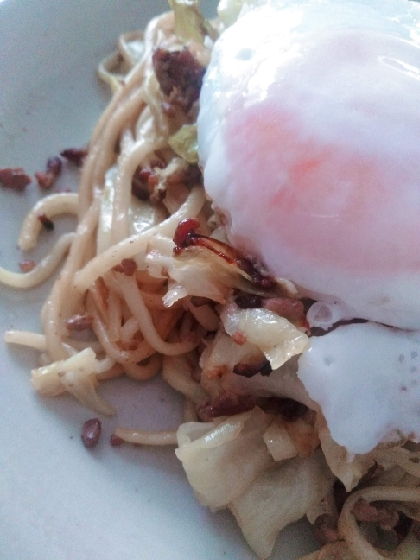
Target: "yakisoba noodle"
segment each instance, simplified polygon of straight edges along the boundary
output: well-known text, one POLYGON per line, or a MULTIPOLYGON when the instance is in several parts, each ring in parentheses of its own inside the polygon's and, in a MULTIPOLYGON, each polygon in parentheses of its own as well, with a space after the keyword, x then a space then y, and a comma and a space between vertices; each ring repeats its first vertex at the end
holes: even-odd
MULTIPOLYGON (((124 375, 144 381, 161 373, 166 382, 185 396, 185 421, 177 431, 150 432, 140 429, 118 428, 113 436, 130 443, 154 445, 178 445, 177 453, 201 502, 214 509, 231 508, 249 543, 261 559, 269 556, 276 535, 284 526, 306 514, 320 532, 325 547, 305 558, 314 560, 343 559, 376 560, 384 558, 415 559, 420 557, 419 531, 420 509, 420 451, 415 444, 380 446, 368 455, 350 458, 331 438, 320 411, 304 395, 293 370, 293 357, 303 351, 306 339, 300 322, 271 314, 269 319, 281 325, 283 335, 267 353, 284 369, 283 396, 302 401, 300 413, 286 422, 270 408, 267 388, 265 393, 242 378, 236 364, 250 359, 247 344, 229 336, 227 304, 239 290, 251 295, 285 295, 295 302, 293 287, 286 282, 266 288, 252 281, 252 274, 223 243, 223 227, 213 214, 199 179, 188 185, 184 175, 190 164, 172 150, 167 141, 184 125, 193 124, 198 110, 197 104, 188 112, 180 110, 170 119, 163 109, 166 100, 157 81, 152 58, 156 49, 181 50, 186 44, 176 36, 172 11, 151 21, 144 34, 133 33, 120 37, 119 50, 100 65, 99 75, 112 86, 113 98, 94 130, 80 178, 79 194, 54 194, 39 201, 24 222, 19 241, 20 249, 30 250, 36 243, 40 228, 39 215, 79 214, 77 231, 60 237, 51 253, 29 273, 20 274, 0 269, 0 281, 19 289, 31 288, 49 277, 67 252, 67 257, 41 313, 43 335, 19 330, 6 333, 6 341, 40 350, 40 366, 32 371, 32 384, 41 395, 54 396, 69 391, 91 410, 110 416, 116 411, 95 392, 99 381, 124 375), (132 182, 138 168, 152 168, 157 158, 163 164, 154 171, 167 196, 140 203, 132 198, 132 182), (174 254, 174 238, 180 221, 195 218, 205 239, 202 246, 174 254), (397 524, 387 528, 380 518, 391 511, 400 511, 398 520, 411 519, 398 544, 397 524), (350 493, 340 513, 334 501, 334 472, 350 493), (394 537, 393 553, 381 552, 382 536, 394 537), (362 504, 371 515, 370 520, 355 517, 354 504, 362 504), (87 340, 74 335, 71 325, 91 333, 87 340), (254 510, 268 517, 256 527, 252 516, 254 510), (329 522, 330 532, 323 530, 329 522)), ((208 36, 204 42, 190 41, 187 48, 204 67, 208 62, 212 44, 208 36)), ((255 338, 253 361, 263 358, 264 343, 255 338)))

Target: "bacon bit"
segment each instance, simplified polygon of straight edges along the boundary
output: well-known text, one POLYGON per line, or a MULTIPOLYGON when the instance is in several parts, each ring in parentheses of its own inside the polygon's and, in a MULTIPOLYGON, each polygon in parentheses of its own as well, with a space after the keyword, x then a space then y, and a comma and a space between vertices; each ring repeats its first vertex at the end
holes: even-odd
POLYGON ((364 499, 360 499, 353 506, 352 512, 356 520, 360 522, 369 522, 376 523, 384 530, 391 530, 397 526, 399 519, 398 512, 389 505, 386 507, 376 507, 364 499))
POLYGON ((303 303, 299 300, 290 298, 282 297, 277 297, 273 298, 269 298, 265 299, 264 304, 264 308, 290 320, 297 320, 301 319, 304 315, 304 307, 303 303))
POLYGON ((120 437, 114 434, 112 434, 110 438, 110 442, 112 447, 120 447, 124 442, 124 440, 120 437))
POLYGON ((40 215, 39 214, 38 218, 45 229, 49 231, 53 231, 54 229, 54 223, 51 219, 47 217, 45 213, 40 215))
POLYGON ((247 293, 241 292, 235 297, 235 302, 239 308, 243 309, 256 308, 261 308, 263 305, 263 301, 261 296, 247 293))
POLYGON ((31 182, 31 178, 26 174, 23 168, 2 168, 0 171, 0 182, 4 188, 8 188, 19 192, 26 188, 27 185, 31 182))
POLYGON ((205 68, 199 64, 190 51, 186 48, 176 51, 172 51, 162 48, 155 49, 152 59, 153 65, 156 77, 162 91, 168 98, 169 104, 177 105, 187 112, 190 110, 195 101, 199 98, 203 77, 205 72, 205 68))
POLYGON ((60 158, 56 156, 52 156, 47 161, 47 171, 44 173, 40 172, 36 172, 35 175, 36 178, 40 187, 46 189, 51 188, 55 181, 58 176, 60 175, 62 167, 62 162, 60 158))
POLYGON ((82 429, 81 438, 85 447, 88 448, 92 448, 96 446, 99 440, 100 435, 101 431, 101 423, 98 418, 94 418, 85 422, 82 429))
POLYGON ((337 542, 339 539, 339 535, 336 522, 330 514, 325 513, 319 516, 315 521, 313 525, 313 533, 316 540, 322 545, 337 542))
POLYGON ((83 331, 91 327, 92 323, 92 317, 88 314, 76 314, 66 321, 67 330, 71 332, 74 331, 83 331))
POLYGON ((112 270, 122 273, 126 276, 133 276, 137 270, 137 264, 135 260, 131 258, 127 258, 122 260, 120 264, 114 266, 112 270))
POLYGON ((173 104, 167 102, 163 102, 161 105, 162 111, 167 117, 171 119, 175 117, 176 115, 176 106, 173 104))
MULTIPOLYGON (((154 189, 159 183, 159 179, 156 173, 153 168, 149 167, 144 168, 138 167, 132 178, 131 189, 132 194, 137 198, 144 201, 149 200, 149 198, 154 189)), ((155 167, 161 168, 161 166, 156 165, 155 167)))
POLYGON ((252 377, 259 373, 263 376, 268 376, 271 374, 272 370, 269 360, 265 359, 264 361, 258 364, 249 364, 239 363, 233 367, 233 373, 248 378, 252 377))
POLYGON ((203 421, 211 421, 213 418, 221 416, 231 416, 254 409, 255 403, 255 398, 251 396, 244 396, 227 393, 222 393, 210 402, 196 407, 199 418, 203 421))
POLYGON ((31 260, 27 260, 29 261, 23 261, 19 263, 20 270, 24 273, 27 273, 34 269, 36 265, 35 261, 31 260))
POLYGON ((240 346, 244 345, 247 341, 247 338, 245 334, 241 331, 238 331, 234 333, 231 338, 235 341, 234 342, 240 346))
POLYGON ((305 416, 308 410, 307 406, 290 398, 282 397, 267 397, 258 402, 258 406, 264 410, 264 412, 279 415, 286 422, 293 422, 305 416))
POLYGON ((86 157, 88 153, 88 148, 71 148, 69 149, 65 149, 60 152, 60 155, 65 158, 71 163, 79 167, 83 164, 86 157))
POLYGON ((50 189, 53 185, 55 181, 56 177, 53 174, 49 173, 35 172, 35 177, 37 181, 39 186, 44 189, 50 189))
POLYGON ((197 164, 190 164, 184 169, 179 170, 175 172, 167 177, 167 184, 169 185, 182 183, 189 189, 193 188, 196 185, 202 185, 202 174, 200 169, 197 164))
POLYGON ((274 287, 275 283, 274 279, 268 276, 264 276, 258 272, 250 261, 228 244, 222 242, 200 234, 198 231, 200 224, 198 220, 194 218, 188 218, 180 221, 175 231, 174 240, 175 245, 174 252, 175 256, 180 255, 183 250, 193 246, 202 247, 213 252, 218 256, 226 261, 226 263, 235 265, 249 276, 253 284, 264 289, 269 289, 274 287))
POLYGON ((175 231, 174 239, 176 254, 177 254, 183 249, 189 246, 194 244, 194 240, 196 237, 201 238, 197 231, 200 227, 200 223, 198 219, 194 218, 188 218, 179 222, 179 223, 175 231))
POLYGON ((185 176, 183 180, 184 184, 190 189, 194 187, 195 185, 199 185, 203 183, 203 178, 201 170, 197 164, 190 164, 187 168, 185 172, 185 176))
POLYGON ((56 176, 56 177, 60 175, 62 168, 62 163, 61 159, 57 156, 53 156, 47 159, 47 172, 52 173, 56 176))

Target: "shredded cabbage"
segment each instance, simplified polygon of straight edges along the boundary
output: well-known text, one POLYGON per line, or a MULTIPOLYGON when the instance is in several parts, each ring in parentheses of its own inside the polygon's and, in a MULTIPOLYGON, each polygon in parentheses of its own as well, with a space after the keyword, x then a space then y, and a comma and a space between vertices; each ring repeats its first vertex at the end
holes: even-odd
POLYGON ((258 408, 255 408, 251 411, 207 424, 193 422, 182 424, 178 430, 177 435, 179 448, 175 451, 177 456, 181 461, 186 472, 189 482, 194 489, 199 502, 215 510, 225 507, 244 492, 258 475, 274 462, 268 451, 263 439, 263 435, 271 421, 271 417, 265 414, 258 408))
POLYGON ((321 451, 317 450, 313 455, 305 459, 296 458, 276 464, 262 473, 241 496, 233 501, 230 506, 249 545, 256 553, 260 559, 268 558, 272 550, 279 532, 289 524, 298 520, 304 516, 309 508, 323 498, 333 486, 334 477, 328 469, 321 451))
POLYGON ((239 309, 237 305, 233 303, 227 306, 221 313, 221 319, 224 325, 226 332, 232 336, 239 332, 245 336, 246 340, 256 345, 270 362, 272 369, 277 369, 294 356, 301 353, 307 348, 309 338, 286 319, 272 312, 265 309, 256 308, 250 309, 239 309))
POLYGON ((197 126, 195 125, 184 125, 173 135, 168 139, 168 143, 175 152, 178 155, 189 163, 197 163, 199 160, 198 151, 197 130, 197 126))

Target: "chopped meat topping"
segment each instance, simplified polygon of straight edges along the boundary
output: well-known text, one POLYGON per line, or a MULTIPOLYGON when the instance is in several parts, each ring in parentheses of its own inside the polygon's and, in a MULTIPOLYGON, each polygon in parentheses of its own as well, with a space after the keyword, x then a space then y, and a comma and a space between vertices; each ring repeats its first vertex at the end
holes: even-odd
POLYGON ((133 276, 135 273, 137 269, 137 264, 135 260, 131 258, 127 258, 122 260, 121 263, 113 267, 114 271, 123 273, 126 276, 133 276))
POLYGON ((243 309, 256 308, 261 308, 263 305, 263 300, 261 296, 253 294, 246 293, 241 291, 235 298, 235 302, 239 308, 243 309))
POLYGON ((23 168, 2 168, 0 171, 0 182, 3 187, 13 190, 17 191, 21 191, 31 182, 31 178, 26 174, 23 168))
POLYGON ((46 214, 42 214, 38 216, 38 218, 45 229, 49 231, 53 231, 54 229, 54 223, 51 219, 46 216, 46 214))
POLYGON ((92 323, 92 317, 87 314, 74 314, 71 318, 67 320, 66 324, 68 331, 82 331, 87 329, 91 327, 92 323))
POLYGON ((194 102, 198 100, 205 70, 198 62, 187 48, 175 51, 171 51, 161 48, 157 48, 153 55, 153 64, 157 80, 163 93, 168 97, 168 101, 170 105, 177 105, 187 112, 190 110, 194 102))
POLYGON ((197 413, 202 421, 211 421, 213 418, 221 416, 231 416, 254 409, 255 404, 255 398, 251 396, 244 396, 227 393, 222 393, 210 402, 197 407, 197 413))
POLYGON ((85 422, 82 429, 81 438, 85 447, 88 448, 92 448, 97 445, 100 436, 101 430, 101 423, 98 418, 94 418, 85 422))
POLYGON ((83 164, 88 152, 88 148, 68 148, 70 149, 65 149, 60 152, 60 155, 65 158, 70 162, 80 167, 83 164))
POLYGON ((24 273, 30 272, 30 271, 34 269, 36 265, 35 261, 31 260, 27 260, 29 261, 23 261, 19 263, 20 270, 24 273))
POLYGON ((239 363, 233 367, 233 372, 236 374, 248 378, 250 378, 259 373, 263 376, 269 376, 272 370, 269 360, 265 359, 263 362, 256 364, 247 364, 239 363))
POLYGON ((148 167, 146 168, 138 167, 132 178, 131 191, 134 196, 140 200, 144 201, 149 200, 150 195, 153 191, 154 187, 158 184, 158 178, 154 169, 148 167))
POLYGON ((40 172, 36 172, 35 175, 39 185, 42 188, 47 189, 51 188, 55 181, 58 176, 60 175, 62 167, 62 162, 60 158, 56 156, 48 158, 47 164, 47 168, 45 173, 40 172))

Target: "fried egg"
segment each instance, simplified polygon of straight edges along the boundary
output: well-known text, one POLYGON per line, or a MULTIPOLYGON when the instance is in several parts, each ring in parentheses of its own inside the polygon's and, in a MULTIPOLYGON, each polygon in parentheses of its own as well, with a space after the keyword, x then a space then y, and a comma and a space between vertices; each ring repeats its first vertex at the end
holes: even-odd
MULTIPOLYGON (((405 0, 337 0, 248 2, 235 22, 216 42, 202 89, 198 125, 199 152, 204 171, 205 187, 215 206, 226 217, 228 237, 233 245, 258 258, 272 274, 294 281, 301 293, 322 302, 339 303, 346 318, 358 318, 412 331, 420 329, 420 21, 418 4, 405 0)), ((406 355, 417 335, 373 324, 339 328, 319 341, 313 338, 309 350, 301 359, 301 377, 311 397, 323 405, 323 411, 335 439, 353 452, 366 452, 395 431, 418 432, 420 394, 416 391, 399 391, 406 385, 389 379, 400 374, 399 356, 406 355), (354 421, 361 416, 356 405, 343 422, 336 405, 347 391, 356 396, 363 388, 365 397, 360 406, 369 407, 369 402, 398 403, 395 415, 378 414, 373 433, 354 435, 354 421), (392 347, 392 356, 386 353, 388 366, 378 370, 378 352, 392 347), (333 362, 342 366, 331 369, 329 347, 334 350, 333 362), (371 381, 361 385, 360 372, 371 381)))

